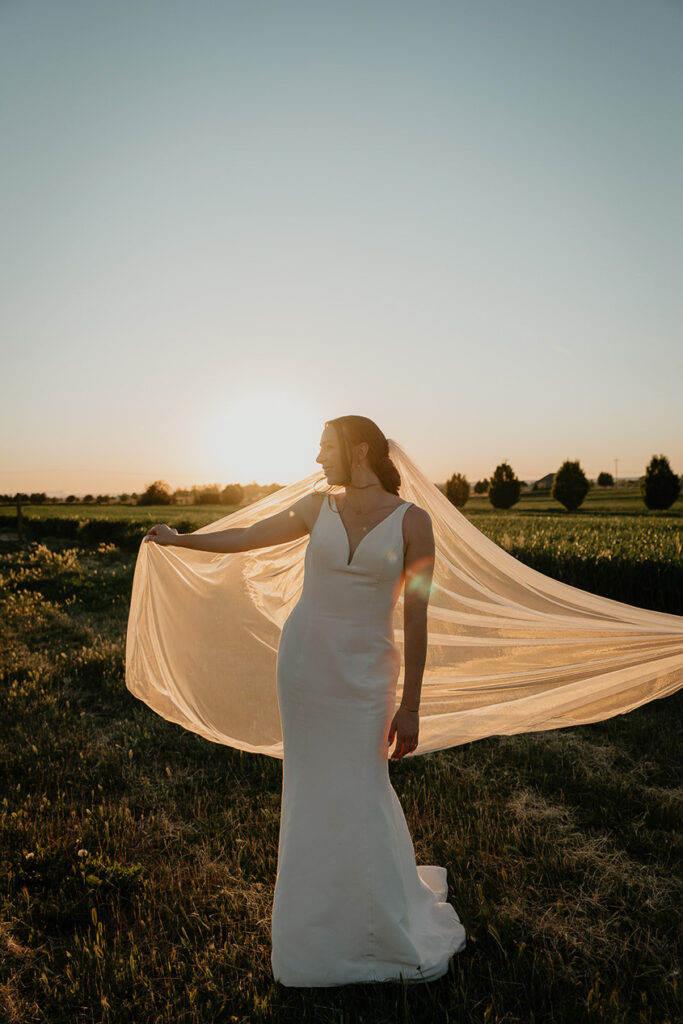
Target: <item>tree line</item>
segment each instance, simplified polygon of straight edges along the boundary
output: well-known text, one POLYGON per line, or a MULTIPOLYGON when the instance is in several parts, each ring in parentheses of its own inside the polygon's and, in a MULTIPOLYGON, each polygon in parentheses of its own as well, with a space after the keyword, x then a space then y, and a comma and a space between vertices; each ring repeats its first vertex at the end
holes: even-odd
MULTIPOLYGON (((644 475, 639 482, 641 495, 648 509, 655 510, 668 509, 680 496, 682 481, 671 469, 668 459, 663 455, 656 455, 651 458, 644 475)), ((578 460, 566 460, 556 472, 548 489, 552 497, 570 511, 574 511, 581 506, 592 484, 587 478, 578 460)), ((508 509, 519 501, 522 484, 508 463, 504 462, 497 466, 491 478, 478 481, 474 486, 474 494, 486 494, 494 508, 508 509)), ((446 481, 445 494, 456 507, 463 507, 470 496, 470 485, 465 475, 455 473, 446 481)), ((597 479, 598 486, 614 486, 614 480, 609 472, 601 472, 597 479)), ((534 485, 534 490, 544 489, 534 485)))
MULTIPOLYGON (((159 480, 147 486, 144 492, 122 493, 118 495, 102 494, 97 495, 87 494, 80 498, 72 494, 63 499, 64 504, 109 504, 113 503, 135 505, 192 505, 215 504, 234 506, 251 503, 282 488, 282 484, 276 483, 262 485, 255 482, 243 485, 238 483, 225 485, 215 484, 196 486, 186 489, 179 488, 173 491, 165 481, 159 480)), ((15 504, 20 498, 23 504, 41 504, 56 503, 62 499, 50 498, 46 492, 19 493, 12 495, 0 495, 0 504, 15 504)))
MULTIPOLYGON (((250 504, 280 489, 283 485, 276 483, 266 485, 233 483, 222 486, 217 483, 172 491, 165 481, 157 480, 147 486, 143 493, 123 493, 117 496, 88 494, 79 500, 75 495, 66 496, 63 503, 110 504, 114 502, 135 505, 223 505, 232 507, 250 504)), ((508 509, 519 501, 524 483, 518 479, 511 466, 503 461, 495 469, 490 479, 479 480, 471 487, 465 475, 455 472, 441 488, 452 503, 460 508, 466 504, 472 491, 477 495, 486 494, 494 508, 508 509)), ((683 482, 672 470, 666 455, 652 456, 644 475, 639 481, 640 491, 646 506, 652 510, 669 508, 679 496, 683 482)), ((580 507, 593 484, 586 476, 578 461, 566 460, 545 488, 539 480, 532 485, 532 491, 547 491, 570 512, 580 507)), ((44 504, 57 502, 43 491, 30 494, 0 495, 0 504, 13 504, 20 500, 25 504, 44 504)), ((602 471, 596 479, 599 487, 614 487, 613 475, 602 471)))

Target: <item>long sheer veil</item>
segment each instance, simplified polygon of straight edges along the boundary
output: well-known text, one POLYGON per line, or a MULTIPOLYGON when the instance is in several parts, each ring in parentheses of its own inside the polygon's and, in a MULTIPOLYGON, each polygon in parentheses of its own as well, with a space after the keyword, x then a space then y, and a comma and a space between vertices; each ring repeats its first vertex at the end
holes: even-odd
MULTIPOLYGON (((420 741, 412 756, 456 746, 479 738, 559 728, 594 722, 633 710, 647 701, 674 693, 683 683, 683 616, 652 611, 598 596, 554 580, 522 564, 477 530, 420 470, 398 443, 389 439, 389 452, 401 476, 400 496, 427 510, 432 520, 436 549, 435 570, 428 612, 428 648, 420 706, 420 741)), ((218 743, 283 758, 282 738, 276 688, 276 658, 281 627, 299 598, 309 535, 294 542, 246 552, 219 554, 141 542, 134 573, 126 645, 126 686, 159 715, 218 743)), ((321 470, 194 532, 203 533, 248 525, 283 510, 326 480, 321 470)), ((402 595, 395 610, 394 640, 403 647, 402 595)), ((401 678, 395 701, 401 701, 401 678)))

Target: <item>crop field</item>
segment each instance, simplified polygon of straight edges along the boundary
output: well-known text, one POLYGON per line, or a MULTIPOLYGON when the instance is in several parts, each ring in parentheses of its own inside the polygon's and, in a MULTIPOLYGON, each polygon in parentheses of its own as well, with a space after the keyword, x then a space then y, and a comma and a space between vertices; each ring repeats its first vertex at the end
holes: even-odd
MULTIPOLYGON (((681 991, 682 933, 681 731, 683 692, 591 726, 485 740, 389 765, 391 778, 406 815, 419 863, 443 864, 448 870, 449 896, 468 932, 467 949, 452 959, 449 975, 428 985, 363 985, 324 989, 286 989, 273 981, 270 966, 270 914, 276 871, 282 762, 212 744, 161 719, 125 690, 125 633, 136 550, 150 524, 165 521, 185 532, 229 513, 227 507, 68 507, 57 505, 25 508, 25 543, 18 546, 13 508, 0 508, 0 738, 3 762, 0 813, 0 1018, 9 1022, 165 1024, 267 1021, 354 1024, 437 1021, 491 1024, 557 1024, 587 1022, 674 1024, 683 1018, 681 991)), ((462 510, 475 525, 513 555, 552 577, 633 604, 683 615, 682 501, 665 512, 649 513, 635 494, 586 504, 572 516, 531 494, 505 514, 476 498, 462 510)))

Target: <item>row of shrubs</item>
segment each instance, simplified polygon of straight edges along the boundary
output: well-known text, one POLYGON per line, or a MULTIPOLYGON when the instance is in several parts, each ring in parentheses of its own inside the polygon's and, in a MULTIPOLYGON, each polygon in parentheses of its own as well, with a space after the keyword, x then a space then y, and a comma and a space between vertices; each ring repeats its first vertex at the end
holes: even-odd
MULTIPOLYGON (((681 482, 678 476, 671 470, 668 459, 663 455, 652 457, 645 474, 640 481, 640 492, 648 509, 660 510, 669 508, 680 496, 681 482)), ((574 511, 581 506, 591 485, 578 461, 566 460, 554 476, 550 492, 552 497, 570 511, 574 511)), ((474 491, 481 494, 484 488, 480 485, 488 483, 488 498, 495 508, 508 509, 519 501, 522 484, 508 463, 504 462, 497 466, 489 482, 478 482, 474 491)), ((470 485, 465 476, 457 473, 446 482, 445 494, 456 507, 464 507, 470 495, 470 485)), ((613 478, 608 474, 599 474, 598 483, 604 485, 613 478)))

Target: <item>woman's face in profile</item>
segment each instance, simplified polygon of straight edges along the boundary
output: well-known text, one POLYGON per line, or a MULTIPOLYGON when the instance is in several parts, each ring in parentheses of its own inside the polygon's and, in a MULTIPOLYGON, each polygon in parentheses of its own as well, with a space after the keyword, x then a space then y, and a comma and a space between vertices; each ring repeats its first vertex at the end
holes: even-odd
POLYGON ((320 451, 315 461, 321 464, 325 473, 329 483, 333 483, 341 477, 342 466, 341 463, 341 456, 336 431, 331 426, 326 426, 322 433, 320 441, 320 451))

